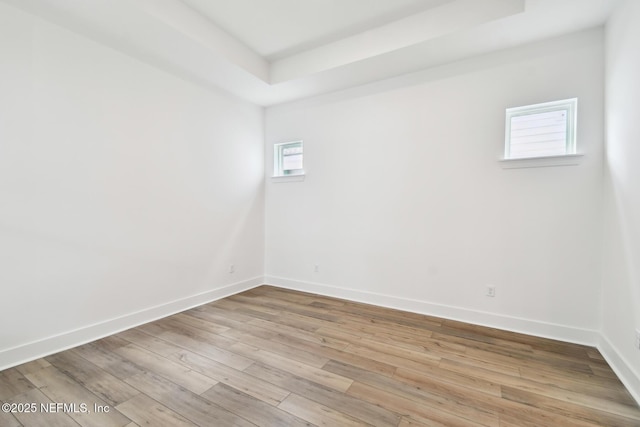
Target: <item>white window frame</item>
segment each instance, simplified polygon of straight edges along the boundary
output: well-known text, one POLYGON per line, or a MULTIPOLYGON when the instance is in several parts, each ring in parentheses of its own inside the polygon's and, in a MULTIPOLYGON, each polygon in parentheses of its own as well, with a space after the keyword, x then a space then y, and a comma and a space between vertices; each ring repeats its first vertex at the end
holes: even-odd
POLYGON ((503 165, 504 168, 525 167, 552 166, 577 164, 581 155, 577 153, 577 144, 576 140, 577 132, 577 98, 567 99, 506 109, 505 138, 503 165), (565 139, 565 152, 559 155, 538 157, 522 157, 512 158, 510 155, 511 143, 511 128, 512 118, 516 117, 549 112, 554 111, 567 111, 567 133, 565 139))
POLYGON ((297 178, 304 177, 305 173, 303 166, 304 164, 304 145, 302 140, 298 140, 294 141, 291 141, 274 144, 273 161, 274 168, 273 171, 273 178, 279 178, 277 179, 288 178, 298 180, 297 178), (302 167, 298 169, 286 170, 284 168, 284 161, 286 154, 283 152, 288 148, 299 148, 301 149, 302 163, 302 167))

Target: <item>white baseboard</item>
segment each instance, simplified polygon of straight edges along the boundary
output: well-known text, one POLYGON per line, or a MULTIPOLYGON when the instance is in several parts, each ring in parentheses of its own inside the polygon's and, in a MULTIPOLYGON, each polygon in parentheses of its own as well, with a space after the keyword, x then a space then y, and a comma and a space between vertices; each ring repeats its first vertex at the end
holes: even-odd
POLYGON ((598 331, 550 323, 473 310, 382 294, 352 289, 342 288, 318 283, 304 282, 280 277, 266 276, 265 282, 273 286, 313 293, 390 308, 448 319, 536 336, 596 347, 599 341, 599 335, 598 331))
POLYGON ((604 336, 601 335, 598 345, 598 349, 613 370, 635 400, 640 406, 640 374, 633 369, 631 364, 622 356, 620 351, 604 336))
POLYGON ((11 348, 0 350, 0 371, 24 363, 99 339, 182 311, 257 287, 264 283, 264 277, 250 279, 156 306, 144 309, 130 314, 94 324, 11 348))

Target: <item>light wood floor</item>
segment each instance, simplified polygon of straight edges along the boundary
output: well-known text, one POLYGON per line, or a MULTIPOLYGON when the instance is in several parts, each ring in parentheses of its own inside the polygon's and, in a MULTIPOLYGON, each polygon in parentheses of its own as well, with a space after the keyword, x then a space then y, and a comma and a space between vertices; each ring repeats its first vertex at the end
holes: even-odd
POLYGON ((346 426, 367 424, 377 426, 640 426, 640 410, 596 349, 329 298, 264 286, 67 351, 0 372, 0 401, 38 404, 36 413, 0 413, 0 426, 216 426, 239 425, 293 426, 304 425, 346 426), (82 408, 60 408, 57 413, 42 413, 40 403, 85 403, 90 413, 82 413, 82 408), (109 408, 109 412, 95 413, 94 405, 109 408))

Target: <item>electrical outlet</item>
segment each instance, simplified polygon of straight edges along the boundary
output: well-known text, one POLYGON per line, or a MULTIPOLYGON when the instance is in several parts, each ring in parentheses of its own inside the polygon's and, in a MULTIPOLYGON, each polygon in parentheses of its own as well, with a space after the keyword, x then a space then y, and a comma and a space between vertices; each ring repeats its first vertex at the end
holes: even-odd
POLYGON ((640 350, 640 330, 636 329, 635 344, 636 349, 640 350))
POLYGON ((315 264, 314 267, 314 272, 318 273, 319 271, 319 264, 315 264))
POLYGON ((235 273, 235 268, 234 264, 231 264, 229 267, 229 273, 231 274, 235 273))
POLYGON ((496 287, 494 286, 487 286, 486 292, 486 296, 491 297, 495 297, 496 295, 496 287))

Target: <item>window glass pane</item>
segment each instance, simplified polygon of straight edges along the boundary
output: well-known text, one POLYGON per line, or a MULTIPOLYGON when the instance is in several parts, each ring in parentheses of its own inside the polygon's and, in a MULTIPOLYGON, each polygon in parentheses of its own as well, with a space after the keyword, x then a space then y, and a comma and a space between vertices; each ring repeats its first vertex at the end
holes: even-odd
POLYGON ((553 111, 512 117, 511 122, 510 149, 510 158, 535 157, 561 155, 566 154, 567 144, 567 110, 553 111))
POLYGON ((297 154, 293 155, 283 155, 283 170, 286 171, 302 169, 303 163, 303 158, 302 154, 297 154))
POLYGON ((505 159, 515 159, 562 156, 576 153, 576 124, 577 98, 569 99, 506 109, 505 159))
POLYGON ((303 167, 303 145, 302 141, 297 141, 293 142, 274 144, 274 176, 295 175, 304 174, 303 167))
POLYGON ((288 156, 286 155, 301 154, 302 152, 302 147, 298 145, 296 146, 285 146, 285 148, 283 148, 283 155, 288 156))

